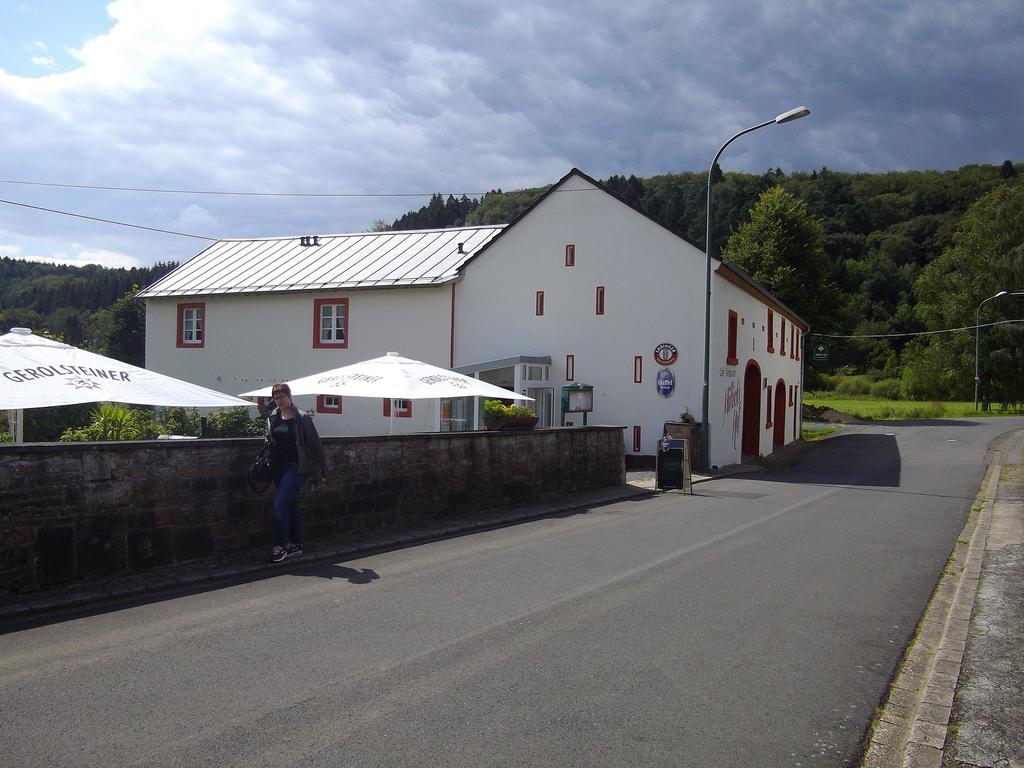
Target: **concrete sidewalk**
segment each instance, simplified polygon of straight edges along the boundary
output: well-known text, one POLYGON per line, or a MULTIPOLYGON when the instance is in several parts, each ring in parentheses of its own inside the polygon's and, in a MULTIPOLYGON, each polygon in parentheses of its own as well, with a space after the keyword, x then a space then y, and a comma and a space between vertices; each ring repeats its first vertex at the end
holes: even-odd
POLYGON ((1024 581, 1024 433, 1018 432, 999 439, 990 450, 985 480, 967 522, 892 685, 885 705, 878 711, 861 768, 1024 768, 1024 581))

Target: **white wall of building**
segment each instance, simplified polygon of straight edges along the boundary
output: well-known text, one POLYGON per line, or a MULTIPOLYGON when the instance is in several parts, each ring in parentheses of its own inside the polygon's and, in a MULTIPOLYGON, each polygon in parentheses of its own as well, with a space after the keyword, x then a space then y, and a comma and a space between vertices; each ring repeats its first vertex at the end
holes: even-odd
MULTIPOLYGON (((641 427, 640 453, 653 454, 665 421, 676 419, 685 408, 699 419, 702 387, 704 259, 701 251, 575 174, 468 264, 456 294, 455 366, 463 366, 519 355, 550 355, 557 407, 566 378, 566 355, 574 356, 575 381, 594 386, 594 410, 587 423, 623 425, 627 455, 633 451, 633 427, 641 427), (675 376, 675 391, 667 398, 659 396, 654 380, 660 367, 653 356, 657 344, 673 343, 680 357, 670 368, 675 376), (605 286, 605 314, 596 315, 596 287, 605 286), (575 266, 565 267, 565 245, 575 244, 575 266), (536 291, 544 291, 544 315, 536 315, 536 291), (634 357, 641 358, 642 382, 634 383, 634 357)), ((567 417, 580 425, 580 413, 567 417)))
MULTIPOLYGON (((393 352, 446 368, 450 363, 451 288, 443 286, 377 290, 356 290, 289 294, 155 298, 147 300, 146 368, 231 394, 236 394, 393 352), (313 347, 313 308, 315 299, 349 298, 348 349, 318 349, 313 347), (206 323, 204 348, 177 349, 177 304, 205 302, 206 323)), ((315 419, 321 435, 363 435, 388 433, 390 421, 383 416, 383 400, 345 397, 342 415, 319 413, 315 419)), ((435 431, 440 420, 436 401, 414 401, 411 418, 394 418, 394 433, 435 431)), ((303 410, 316 408, 314 396, 294 398, 303 410)))
MULTIPOLYGON (((802 360, 797 360, 791 342, 792 316, 780 312, 779 306, 773 307, 773 352, 768 352, 768 303, 715 273, 714 278, 712 316, 709 411, 711 443, 710 448, 711 465, 723 466, 741 461, 744 408, 758 408, 757 437, 758 455, 768 455, 772 452, 775 421, 773 412, 772 426, 767 426, 767 388, 772 387, 772 403, 781 379, 784 388, 786 407, 784 444, 799 436, 800 389, 802 360), (744 378, 747 367, 752 360, 760 370, 761 383, 757 403, 744 403, 744 378), (728 330, 730 309, 737 314, 736 364, 728 363, 728 330), (782 321, 785 321, 785 345, 782 338, 782 321)), ((798 334, 792 333, 792 340, 797 340, 798 334)))

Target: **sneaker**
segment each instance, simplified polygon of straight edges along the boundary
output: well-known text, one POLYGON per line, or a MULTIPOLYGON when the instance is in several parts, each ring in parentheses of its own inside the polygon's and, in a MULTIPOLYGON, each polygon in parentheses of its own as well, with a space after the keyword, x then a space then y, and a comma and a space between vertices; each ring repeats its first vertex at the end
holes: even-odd
POLYGON ((274 546, 271 555, 271 562, 280 562, 290 555, 289 550, 284 547, 278 546, 274 546))
POLYGON ((301 544, 288 544, 286 548, 287 556, 295 556, 302 555, 304 551, 303 545, 301 544))

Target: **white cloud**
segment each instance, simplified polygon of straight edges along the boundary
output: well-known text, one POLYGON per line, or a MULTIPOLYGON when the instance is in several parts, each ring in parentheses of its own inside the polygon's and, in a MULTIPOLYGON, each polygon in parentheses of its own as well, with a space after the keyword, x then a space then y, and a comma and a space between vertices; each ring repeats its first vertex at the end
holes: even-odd
POLYGON ((37 56, 31 58, 31 62, 37 66, 52 70, 56 68, 56 62, 52 57, 46 56, 37 56))

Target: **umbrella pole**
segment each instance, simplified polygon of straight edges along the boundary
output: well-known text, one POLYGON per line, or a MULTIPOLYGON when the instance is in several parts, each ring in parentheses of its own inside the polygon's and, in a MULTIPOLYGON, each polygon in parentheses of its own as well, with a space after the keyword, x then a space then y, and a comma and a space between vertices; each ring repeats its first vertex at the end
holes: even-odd
POLYGON ((389 410, 389 436, 393 435, 394 420, 397 401, 393 399, 391 401, 391 406, 389 410))
POLYGON ((14 443, 24 443, 24 438, 23 434, 24 428, 24 412, 21 408, 13 412, 15 418, 14 427, 14 443))

